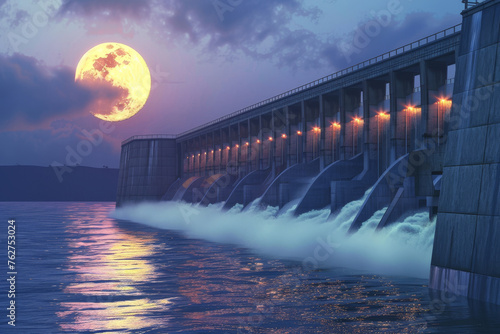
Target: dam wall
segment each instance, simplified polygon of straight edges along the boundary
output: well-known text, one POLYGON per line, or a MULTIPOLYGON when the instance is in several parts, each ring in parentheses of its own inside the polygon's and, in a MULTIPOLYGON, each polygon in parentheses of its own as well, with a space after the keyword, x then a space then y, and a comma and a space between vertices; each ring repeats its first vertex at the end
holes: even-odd
POLYGON ((500 304, 500 48, 500 0, 488 1, 463 12, 462 38, 458 55, 457 70, 445 157, 433 252, 430 285, 432 289, 441 290, 490 302, 500 304))
POLYGON ((117 198, 117 206, 132 202, 149 201, 159 201, 165 193, 170 185, 176 181, 178 177, 178 170, 177 147, 175 136, 167 135, 152 135, 148 136, 135 136, 123 142, 122 146, 118 179, 117 198))

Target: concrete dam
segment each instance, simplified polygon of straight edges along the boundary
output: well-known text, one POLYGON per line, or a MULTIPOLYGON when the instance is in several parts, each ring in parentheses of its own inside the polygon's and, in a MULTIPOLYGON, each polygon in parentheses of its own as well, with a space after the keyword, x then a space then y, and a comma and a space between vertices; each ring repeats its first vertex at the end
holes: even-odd
POLYGON ((348 230, 354 234, 376 211, 385 210, 376 227, 380 229, 395 223, 409 213, 425 210, 436 222, 429 287, 500 305, 500 107, 500 0, 487 0, 463 11, 463 23, 253 105, 178 135, 138 135, 125 140, 122 144, 117 200, 117 206, 145 201, 181 201, 204 205, 223 203, 224 209, 251 204, 293 211, 296 216, 315 210, 330 209, 332 216, 351 201, 365 199, 348 230))

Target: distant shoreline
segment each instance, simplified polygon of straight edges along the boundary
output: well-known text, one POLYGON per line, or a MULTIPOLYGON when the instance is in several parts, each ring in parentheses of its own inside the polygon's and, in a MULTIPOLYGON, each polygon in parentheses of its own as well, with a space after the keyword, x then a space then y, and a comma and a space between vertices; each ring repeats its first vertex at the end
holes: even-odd
POLYGON ((116 196, 119 168, 100 168, 80 166, 71 167, 71 172, 65 173, 61 183, 52 167, 18 165, 14 166, 0 166, 0 202, 112 202, 116 201, 116 196))

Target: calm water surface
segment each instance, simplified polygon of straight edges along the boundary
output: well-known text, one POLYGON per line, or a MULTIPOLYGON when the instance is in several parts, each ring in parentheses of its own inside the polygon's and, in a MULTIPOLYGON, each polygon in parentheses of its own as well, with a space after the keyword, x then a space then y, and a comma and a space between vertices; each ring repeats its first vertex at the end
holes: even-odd
POLYGON ((426 286, 428 280, 360 274, 343 269, 305 271, 299 263, 263 257, 235 246, 190 239, 178 233, 109 218, 109 214, 114 208, 114 203, 0 203, 0 214, 4 231, 0 243, 5 261, 1 269, 2 276, 0 304, 3 311, 0 333, 496 333, 500 333, 500 309, 493 305, 471 302, 457 296, 434 294, 426 286), (16 294, 16 328, 7 325, 7 237, 7 221, 10 217, 16 220, 16 261, 17 269, 16 294))

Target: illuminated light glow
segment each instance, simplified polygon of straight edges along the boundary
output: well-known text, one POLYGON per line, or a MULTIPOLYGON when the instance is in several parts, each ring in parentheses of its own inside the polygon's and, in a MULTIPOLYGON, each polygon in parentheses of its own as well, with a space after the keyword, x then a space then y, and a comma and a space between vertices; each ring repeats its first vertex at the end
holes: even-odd
POLYGON ((390 114, 389 114, 385 112, 379 112, 378 115, 381 119, 390 119, 390 114))
POLYGON ((126 45, 118 43, 102 43, 92 48, 83 55, 78 64, 75 73, 75 81, 80 82, 83 86, 94 88, 101 86, 106 86, 117 90, 118 95, 113 98, 106 98, 104 93, 103 98, 98 99, 89 106, 89 112, 99 119, 110 121, 121 121, 130 118, 139 112, 143 107, 148 99, 151 88, 151 76, 147 64, 138 52, 126 45))
POLYGON ((249 146, 249 142, 246 142, 245 145, 248 146, 249 146))
POLYGON ((199 156, 202 154, 198 153, 198 157, 199 156))
POLYGON ((273 137, 269 137, 269 139, 268 137, 269 141, 273 141, 273 137))
POLYGON ((452 103, 452 101, 446 98, 441 98, 443 97, 439 98, 438 102, 435 103, 443 105, 448 108, 451 107, 452 103))
POLYGON ((192 158, 194 158, 194 155, 192 155, 192 158))
POLYGON ((333 124, 332 122, 332 127, 336 129, 340 129, 341 127, 341 126, 338 122, 334 122, 333 124))
POLYGON ((220 147, 218 151, 219 151, 220 153, 221 149, 220 147))
POLYGON ((207 155, 207 152, 205 152, 204 155, 207 155))
POLYGON ((259 144, 262 142, 259 140, 255 141, 259 144))
POLYGON ((287 135, 286 134, 282 134, 281 138, 282 137, 284 139, 288 138, 287 137, 287 135))
POLYGON ((405 107, 408 112, 417 113, 421 111, 421 108, 418 108, 412 105, 407 105, 409 106, 405 106, 405 107))
POLYGON ((297 135, 300 135, 298 136, 302 135, 302 132, 301 131, 297 131, 297 135))
POLYGON ((211 153, 214 153, 214 150, 211 150, 211 153))
POLYGON ((355 117, 353 120, 354 122, 358 124, 362 122, 362 119, 358 118, 360 117, 355 117))
POLYGON ((315 133, 320 133, 321 131, 322 130, 318 127, 314 127, 313 130, 315 133))
POLYGON ((237 144, 236 147, 237 148, 241 147, 237 144))
POLYGON ((230 147, 228 146, 225 148, 228 150, 230 150, 230 147))

